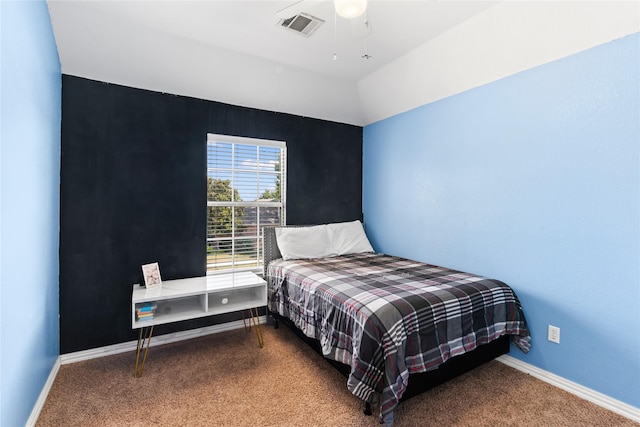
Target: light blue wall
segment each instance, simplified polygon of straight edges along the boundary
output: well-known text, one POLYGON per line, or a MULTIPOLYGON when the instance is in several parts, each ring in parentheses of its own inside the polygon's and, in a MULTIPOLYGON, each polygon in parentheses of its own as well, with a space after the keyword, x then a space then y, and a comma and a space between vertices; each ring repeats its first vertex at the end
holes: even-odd
POLYGON ((59 354, 58 281, 61 84, 61 70, 47 6, 44 1, 1 1, 0 5, 1 39, 1 70, 0 213, 0 412, 0 425, 9 427, 25 425, 59 354))
POLYGON ((512 356, 636 407, 640 407, 640 54, 640 33, 629 36, 367 126, 364 131, 363 206, 368 234, 377 250, 501 279, 514 287, 523 304, 532 331, 533 349, 526 356, 513 346, 512 356), (548 323, 561 328, 561 345, 546 340, 548 323))

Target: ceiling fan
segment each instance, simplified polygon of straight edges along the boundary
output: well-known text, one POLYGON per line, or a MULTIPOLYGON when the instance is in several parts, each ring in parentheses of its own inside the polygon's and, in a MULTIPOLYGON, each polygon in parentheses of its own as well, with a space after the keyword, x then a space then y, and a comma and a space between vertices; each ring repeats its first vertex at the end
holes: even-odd
MULTIPOLYGON (((308 37, 321 25, 326 21, 314 15, 313 11, 321 2, 315 1, 299 0, 276 12, 280 20, 278 24, 286 28, 308 37)), ((352 35, 357 38, 363 38, 368 36, 372 32, 372 28, 367 11, 367 0, 333 0, 333 3, 336 15, 349 20, 351 28, 352 35)))
MULTIPOLYGON (((343 18, 350 19, 359 17, 366 11, 368 0, 333 0, 336 13, 343 18)), ((277 12, 277 14, 280 18, 285 19, 303 12, 305 0, 299 0, 284 8, 277 12)))

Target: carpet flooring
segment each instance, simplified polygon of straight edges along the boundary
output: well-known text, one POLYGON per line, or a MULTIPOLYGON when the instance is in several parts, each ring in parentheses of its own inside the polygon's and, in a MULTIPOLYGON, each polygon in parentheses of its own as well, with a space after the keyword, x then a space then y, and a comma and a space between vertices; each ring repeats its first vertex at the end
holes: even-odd
MULTIPOLYGON (((363 426, 379 426, 377 416, 364 416, 363 403, 346 389, 346 379, 284 326, 277 329, 264 326, 265 346, 259 349, 254 332, 241 329, 150 348, 143 377, 133 378, 134 352, 129 352, 61 366, 37 422, 38 427, 57 426, 363 426)), ((632 421, 496 361, 492 362, 400 404, 396 410, 394 426, 640 426, 632 421)))

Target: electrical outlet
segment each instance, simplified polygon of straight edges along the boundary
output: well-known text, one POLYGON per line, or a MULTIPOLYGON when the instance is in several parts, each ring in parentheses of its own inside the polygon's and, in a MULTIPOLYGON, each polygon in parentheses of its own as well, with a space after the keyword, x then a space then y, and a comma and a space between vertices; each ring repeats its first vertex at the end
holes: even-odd
POLYGON ((555 343, 560 344, 560 328, 555 326, 549 325, 548 326, 548 340, 555 343))

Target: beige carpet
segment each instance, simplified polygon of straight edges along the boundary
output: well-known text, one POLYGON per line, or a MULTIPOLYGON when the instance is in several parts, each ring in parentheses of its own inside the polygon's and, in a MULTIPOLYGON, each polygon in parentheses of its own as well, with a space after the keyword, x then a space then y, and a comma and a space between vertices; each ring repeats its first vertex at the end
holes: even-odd
MULTIPOLYGON (((377 416, 363 416, 363 402, 346 391, 346 379, 284 326, 277 330, 265 326, 265 348, 258 347, 255 335, 250 331, 238 330, 151 348, 143 377, 133 378, 134 352, 61 366, 36 426, 374 426, 378 426, 377 416)), ((634 422, 495 361, 401 404, 396 410, 394 426, 639 426, 634 422)))

